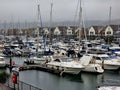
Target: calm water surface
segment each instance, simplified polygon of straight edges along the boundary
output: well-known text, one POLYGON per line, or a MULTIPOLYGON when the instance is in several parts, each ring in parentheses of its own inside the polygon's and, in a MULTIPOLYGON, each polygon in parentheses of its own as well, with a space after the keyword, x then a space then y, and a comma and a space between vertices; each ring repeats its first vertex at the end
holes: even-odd
MULTIPOLYGON (((43 90, 97 90, 97 88, 96 88, 99 82, 101 84, 105 80, 109 79, 116 80, 120 80, 120 72, 112 71, 106 71, 102 74, 85 73, 81 73, 81 75, 65 75, 62 77, 59 76, 48 72, 33 70, 26 70, 28 71, 23 71, 18 74, 20 74, 19 77, 20 81, 23 81, 24 82, 40 88, 43 90)), ((20 58, 16 57, 11 58, 17 63, 15 64, 19 64, 22 65, 24 60, 24 58, 18 57, 20 58)), ((9 58, 6 58, 7 62, 9 62, 9 58)))

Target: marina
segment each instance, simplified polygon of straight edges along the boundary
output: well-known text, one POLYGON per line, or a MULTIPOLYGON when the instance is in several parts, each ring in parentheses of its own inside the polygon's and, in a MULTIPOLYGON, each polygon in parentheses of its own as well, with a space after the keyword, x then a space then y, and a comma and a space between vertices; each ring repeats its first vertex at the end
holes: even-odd
POLYGON ((108 0, 98 1, 90 0, 92 1, 79 0, 75 1, 69 0, 62 0, 58 1, 50 0, 50 2, 45 0, 36 0, 37 2, 31 0, 27 0, 15 1, 16 0, 10 1, 6 0, 2 1, 3 5, 0 2, 0 13, 1 11, 0 20, 0 90, 62 90, 120 90, 120 26, 119 13, 116 9, 120 8, 118 3, 113 0, 107 1, 108 0), (93 19, 95 23, 91 23, 93 19), (13 15, 9 21, 11 15, 13 15), (11 4, 6 4, 9 2, 11 4))

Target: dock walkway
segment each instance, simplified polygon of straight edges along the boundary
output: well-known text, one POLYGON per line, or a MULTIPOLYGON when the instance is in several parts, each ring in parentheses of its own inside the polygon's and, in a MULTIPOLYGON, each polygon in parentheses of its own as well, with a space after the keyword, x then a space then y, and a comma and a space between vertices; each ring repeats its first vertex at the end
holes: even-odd
POLYGON ((0 90, 13 90, 13 89, 3 84, 0 84, 0 90))

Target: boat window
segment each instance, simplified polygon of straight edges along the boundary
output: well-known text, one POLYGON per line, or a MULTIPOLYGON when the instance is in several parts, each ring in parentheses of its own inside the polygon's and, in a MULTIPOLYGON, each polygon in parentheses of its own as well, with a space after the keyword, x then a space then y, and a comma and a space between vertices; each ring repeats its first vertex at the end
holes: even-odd
POLYGON ((104 60, 110 60, 110 58, 108 57, 100 57, 104 60))
POLYGON ((85 51, 80 51, 80 53, 84 53, 83 54, 87 52, 85 51))
POLYGON ((112 49, 110 50, 114 53, 115 52, 119 52, 120 50, 120 49, 113 49, 112 51, 112 49))
POLYGON ((60 62, 60 61, 61 60, 57 59, 53 61, 60 62))
POLYGON ((88 47, 92 47, 92 44, 88 44, 88 47))
POLYGON ((113 55, 108 56, 112 59, 117 59, 117 56, 113 55))
POLYGON ((61 58, 62 62, 71 62, 73 60, 70 58, 61 58))
POLYGON ((96 60, 101 60, 101 58, 100 57, 96 57, 96 60))

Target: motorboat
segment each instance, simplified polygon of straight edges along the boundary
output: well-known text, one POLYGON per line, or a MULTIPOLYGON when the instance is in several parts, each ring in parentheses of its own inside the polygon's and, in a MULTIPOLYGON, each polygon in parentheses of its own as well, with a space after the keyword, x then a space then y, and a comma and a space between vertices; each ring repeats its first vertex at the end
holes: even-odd
POLYGON ((24 61, 24 63, 29 64, 44 64, 46 61, 47 59, 49 62, 49 56, 42 56, 40 57, 36 56, 32 56, 34 57, 26 58, 24 61))
POLYGON ((119 59, 113 59, 108 56, 110 55, 104 54, 91 54, 89 55, 93 56, 94 63, 100 64, 104 69, 109 70, 118 70, 120 67, 120 63, 119 59))
POLYGON ((61 73, 59 74, 62 75, 64 73, 75 74, 79 74, 84 67, 83 65, 82 65, 78 62, 69 57, 63 57, 54 59, 52 57, 52 60, 46 64, 47 66, 47 68, 57 70, 61 73))
POLYGON ((80 62, 83 66, 85 66, 84 70, 83 68, 82 71, 87 72, 99 73, 103 73, 104 71, 105 70, 101 67, 102 66, 96 63, 92 63, 95 62, 91 60, 93 60, 92 57, 92 56, 87 55, 83 55, 80 59, 79 63, 80 62))

